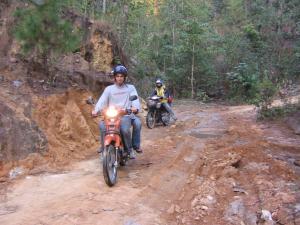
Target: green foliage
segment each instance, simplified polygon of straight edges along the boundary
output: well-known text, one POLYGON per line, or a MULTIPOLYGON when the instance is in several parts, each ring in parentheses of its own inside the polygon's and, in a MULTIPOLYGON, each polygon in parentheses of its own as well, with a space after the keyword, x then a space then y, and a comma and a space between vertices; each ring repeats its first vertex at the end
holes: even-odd
POLYGON ((62 18, 61 15, 62 10, 65 5, 64 1, 49 0, 43 4, 39 4, 25 9, 19 9, 14 13, 17 20, 16 26, 14 29, 14 35, 20 43, 25 55, 35 50, 40 55, 48 59, 55 53, 59 54, 72 51, 79 46, 80 37, 79 32, 72 27, 72 24, 62 18))
POLYGON ((278 89, 269 79, 265 78, 259 85, 259 99, 257 99, 256 104, 257 108, 258 106, 261 112, 267 111, 270 108, 272 103, 274 99, 275 94, 278 92, 278 89))
POLYGON ((259 109, 258 114, 258 119, 261 120, 272 120, 285 117, 291 114, 300 110, 300 109, 299 105, 295 104, 286 104, 286 105, 275 107, 270 107, 264 110, 259 109))
POLYGON ((71 36, 73 30, 60 15, 63 7, 69 7, 92 19, 101 19, 111 24, 118 35, 121 47, 129 57, 131 66, 130 70, 139 81, 139 87, 146 96, 148 90, 152 89, 155 78, 163 76, 177 97, 192 97, 191 88, 194 87, 194 96, 201 99, 221 93, 228 99, 235 101, 253 103, 263 109, 268 108, 279 83, 284 79, 294 80, 299 79, 300 43, 298 36, 300 29, 299 21, 300 15, 300 0, 254 1, 236 0, 157 0, 157 6, 154 0, 126 0, 106 1, 105 8, 102 0, 72 0, 56 1, 52 0, 43 5, 24 10, 18 16, 20 22, 16 34, 24 49, 35 50, 42 52, 50 51, 51 55, 57 51, 72 50, 76 42, 71 36))
POLYGON ((201 101, 206 102, 210 99, 209 98, 206 92, 200 89, 199 89, 196 94, 196 99, 201 101))
POLYGON ((238 66, 234 67, 234 71, 227 73, 227 80, 229 84, 229 98, 232 98, 238 101, 241 101, 252 102, 256 100, 258 96, 259 84, 259 78, 257 73, 250 66, 245 63, 239 63, 238 66))
POLYGON ((244 26, 243 29, 246 36, 249 40, 254 51, 255 50, 256 52, 256 49, 263 47, 261 42, 261 38, 259 33, 255 28, 253 24, 248 24, 244 26))

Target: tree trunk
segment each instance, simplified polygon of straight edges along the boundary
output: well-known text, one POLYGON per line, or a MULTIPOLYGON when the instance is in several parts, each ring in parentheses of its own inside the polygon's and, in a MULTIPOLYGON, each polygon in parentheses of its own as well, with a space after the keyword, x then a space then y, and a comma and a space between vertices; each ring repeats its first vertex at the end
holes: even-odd
POLYGON ((193 100, 194 97, 194 64, 195 52, 194 54, 195 50, 195 42, 193 42, 192 51, 192 61, 191 76, 191 96, 193 100))
POLYGON ((173 7, 173 11, 172 9, 173 13, 172 26, 172 63, 174 67, 175 70, 175 50, 174 52, 175 46, 175 16, 176 6, 174 3, 173 7))
POLYGON ((106 12, 106 0, 103 0, 103 11, 102 11, 104 15, 106 12))
POLYGON ((154 0, 154 14, 156 17, 159 13, 158 0, 154 0))
POLYGON ((41 56, 43 66, 43 70, 45 74, 48 79, 52 79, 50 77, 49 60, 51 58, 50 55, 50 51, 48 50, 44 50, 44 51, 40 53, 40 58, 41 56))
POLYGON ((122 48, 124 48, 127 42, 128 37, 127 33, 128 35, 128 21, 129 5, 125 4, 123 7, 123 19, 122 24, 123 28, 121 29, 122 31, 122 48))
POLYGON ((173 21, 172 28, 172 50, 173 48, 172 53, 172 62, 174 66, 175 63, 175 54, 174 50, 175 46, 175 24, 173 21))
POLYGON ((84 7, 84 16, 87 17, 87 10, 88 0, 85 0, 84 7))

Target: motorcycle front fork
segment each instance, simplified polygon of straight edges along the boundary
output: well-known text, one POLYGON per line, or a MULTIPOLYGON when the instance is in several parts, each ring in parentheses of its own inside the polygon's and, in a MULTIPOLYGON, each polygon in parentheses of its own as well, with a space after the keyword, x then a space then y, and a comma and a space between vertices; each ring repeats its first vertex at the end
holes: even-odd
POLYGON ((114 166, 117 167, 118 167, 118 154, 119 148, 117 147, 116 146, 115 151, 116 159, 114 163, 114 166))

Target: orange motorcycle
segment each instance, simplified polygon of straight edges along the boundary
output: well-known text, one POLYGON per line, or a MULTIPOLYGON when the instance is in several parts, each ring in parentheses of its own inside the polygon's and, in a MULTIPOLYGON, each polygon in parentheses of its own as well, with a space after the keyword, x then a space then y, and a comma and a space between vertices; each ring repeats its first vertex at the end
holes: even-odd
MULTIPOLYGON (((105 181, 108 186, 112 186, 116 184, 117 180, 117 169, 119 165, 124 166, 129 158, 129 153, 124 148, 123 139, 122 141, 120 130, 121 120, 122 116, 127 115, 132 113, 130 109, 122 109, 115 107, 109 107, 103 110, 104 120, 106 130, 105 132, 104 143, 102 143, 104 147, 102 154, 103 158, 103 173, 105 181)), ((130 96, 129 101, 133 101, 137 99, 137 96, 130 96)))

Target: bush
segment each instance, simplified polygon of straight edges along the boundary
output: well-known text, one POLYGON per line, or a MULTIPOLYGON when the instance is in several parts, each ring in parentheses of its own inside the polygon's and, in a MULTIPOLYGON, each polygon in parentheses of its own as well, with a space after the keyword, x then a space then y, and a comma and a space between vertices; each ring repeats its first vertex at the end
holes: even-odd
POLYGON ((17 23, 14 29, 14 35, 19 42, 25 55, 34 51, 43 61, 45 71, 48 73, 48 61, 50 61, 55 52, 60 54, 72 51, 79 47, 81 36, 79 31, 75 30, 70 22, 62 18, 62 11, 66 0, 58 1, 54 0, 50 0, 44 3, 37 1, 35 6, 16 10, 15 15, 17 23))
POLYGON ((209 98, 205 91, 204 91, 200 89, 196 92, 196 99, 201 101, 206 102, 210 99, 209 98))
POLYGON ((230 88, 228 97, 232 100, 239 101, 248 102, 252 103, 257 97, 259 80, 257 72, 251 68, 245 63, 240 63, 236 66, 232 72, 227 73, 227 80, 229 84, 229 88, 230 88))
POLYGON ((278 107, 270 107, 264 110, 260 110, 258 115, 258 119, 263 120, 267 120, 265 119, 272 120, 277 118, 281 118, 295 112, 300 110, 300 108, 299 104, 289 104, 278 107))
POLYGON ((259 98, 255 100, 257 101, 255 103, 258 108, 259 106, 260 111, 265 111, 269 109, 274 99, 275 94, 277 93, 278 89, 269 79, 266 78, 258 85, 259 89, 259 98))
POLYGON ((275 106, 271 106, 275 96, 279 93, 279 88, 273 84, 270 80, 266 79, 260 84, 260 98, 256 105, 258 108, 258 119, 273 119, 283 117, 292 113, 300 110, 300 99, 299 97, 298 102, 289 102, 287 98, 282 97, 279 95, 281 98, 282 104, 283 105, 274 107, 275 106))

